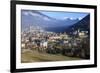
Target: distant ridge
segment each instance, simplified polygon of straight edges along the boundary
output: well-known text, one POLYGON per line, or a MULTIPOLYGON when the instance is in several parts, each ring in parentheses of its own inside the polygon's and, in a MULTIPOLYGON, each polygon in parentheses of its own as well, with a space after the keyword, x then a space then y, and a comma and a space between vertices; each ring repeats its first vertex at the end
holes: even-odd
POLYGON ((90 32, 90 15, 87 15, 87 16, 83 18, 83 19, 72 25, 68 27, 64 26, 60 27, 56 27, 47 29, 48 31, 59 32, 67 32, 68 33, 73 32, 79 29, 81 30, 90 32))
POLYGON ((71 26, 67 29, 68 32, 72 32, 78 30, 78 29, 86 31, 90 31, 90 15, 88 15, 85 17, 80 21, 71 26))
POLYGON ((22 26, 21 24, 22 30, 25 30, 27 27, 27 29, 31 26, 37 27, 35 26, 37 26, 42 28, 47 31, 60 32, 60 30, 62 32, 66 30, 63 30, 63 31, 60 29, 65 29, 71 25, 72 25, 78 22, 79 21, 81 21, 77 18, 78 19, 73 19, 73 20, 69 18, 62 20, 58 20, 54 18, 53 18, 41 13, 42 12, 31 10, 27 11, 29 10, 23 10, 21 13, 21 22, 22 26))

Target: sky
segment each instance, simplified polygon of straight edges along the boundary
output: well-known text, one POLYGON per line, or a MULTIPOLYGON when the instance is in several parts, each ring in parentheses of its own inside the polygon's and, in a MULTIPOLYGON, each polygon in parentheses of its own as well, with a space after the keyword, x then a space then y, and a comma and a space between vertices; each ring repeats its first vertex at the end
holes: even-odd
POLYGON ((50 17, 52 17, 58 19, 65 19, 69 18, 74 19, 78 18, 81 19, 85 17, 85 16, 89 14, 90 13, 85 13, 73 12, 60 12, 48 11, 38 11, 50 17))

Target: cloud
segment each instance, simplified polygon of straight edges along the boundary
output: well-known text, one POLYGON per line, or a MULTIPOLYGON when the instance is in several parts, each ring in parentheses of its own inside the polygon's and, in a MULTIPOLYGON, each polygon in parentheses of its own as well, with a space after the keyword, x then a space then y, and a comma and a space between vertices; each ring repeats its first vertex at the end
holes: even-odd
POLYGON ((70 17, 72 18, 69 19, 74 20, 75 18, 70 17))
POLYGON ((24 15, 28 15, 30 14, 26 11, 24 11, 23 13, 24 15))
POLYGON ((29 15, 38 17, 42 17, 38 14, 30 11, 24 11, 23 14, 25 15, 29 15))
POLYGON ((50 21, 50 19, 48 17, 40 15, 40 14, 30 11, 24 11, 23 14, 25 15, 29 15, 37 17, 40 17, 44 19, 45 20, 50 21))
POLYGON ((36 13, 29 11, 28 12, 30 15, 39 17, 40 15, 36 13))
POLYGON ((77 18, 80 20, 83 18, 81 17, 77 18))
POLYGON ((65 17, 62 19, 68 19, 70 17, 65 17))
POLYGON ((43 19, 49 21, 50 19, 48 17, 44 17, 43 19))

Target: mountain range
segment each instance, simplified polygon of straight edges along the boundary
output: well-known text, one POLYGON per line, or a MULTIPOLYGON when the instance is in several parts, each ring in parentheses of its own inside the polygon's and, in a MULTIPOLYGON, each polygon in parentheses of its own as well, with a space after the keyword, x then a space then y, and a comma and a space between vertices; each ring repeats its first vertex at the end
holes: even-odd
POLYGON ((65 18, 67 19, 62 20, 53 18, 41 13, 41 12, 33 10, 31 11, 29 11, 25 10, 21 12, 21 24, 22 30, 26 30, 25 29, 30 27, 31 26, 36 27, 36 26, 40 27, 46 31, 57 32, 68 32, 73 31, 78 29, 78 28, 86 30, 90 29, 89 28, 89 23, 90 25, 89 19, 90 21, 90 16, 88 15, 82 19, 81 20, 77 18, 78 19, 65 18), (74 30, 73 29, 74 27, 74 30))

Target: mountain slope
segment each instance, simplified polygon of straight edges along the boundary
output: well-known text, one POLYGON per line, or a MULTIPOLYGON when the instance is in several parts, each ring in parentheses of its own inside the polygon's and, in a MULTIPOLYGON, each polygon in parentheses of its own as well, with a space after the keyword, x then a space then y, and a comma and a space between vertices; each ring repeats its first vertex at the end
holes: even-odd
POLYGON ((22 30, 23 30, 30 27, 31 26, 37 27, 35 26, 37 26, 42 28, 48 31, 53 31, 56 29, 54 28, 59 28, 64 29, 60 27, 62 27, 66 28, 69 27, 69 26, 74 24, 80 20, 76 19, 72 20, 70 18, 68 19, 62 20, 58 20, 54 18, 52 18, 46 15, 41 13, 42 12, 31 10, 33 11, 29 11, 25 10, 21 12, 21 18, 22 30))
POLYGON ((71 26, 67 29, 68 32, 72 32, 78 30, 78 29, 86 31, 90 31, 90 15, 88 15, 85 17, 80 21, 71 26))

